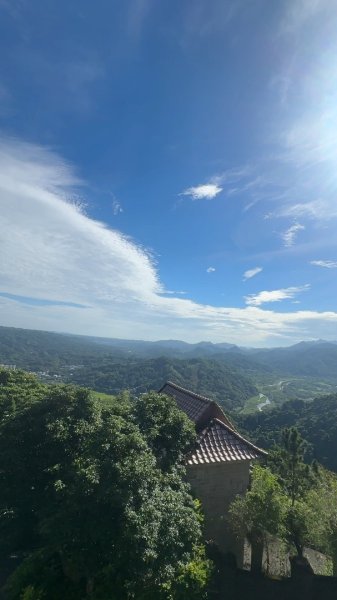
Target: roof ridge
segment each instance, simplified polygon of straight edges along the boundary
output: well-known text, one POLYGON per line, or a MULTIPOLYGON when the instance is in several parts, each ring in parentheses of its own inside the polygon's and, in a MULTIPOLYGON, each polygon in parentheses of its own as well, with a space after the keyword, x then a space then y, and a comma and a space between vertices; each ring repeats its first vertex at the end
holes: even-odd
POLYGON ((225 423, 216 417, 214 417, 210 422, 207 428, 206 429, 211 426, 214 421, 218 422, 221 425, 226 428, 229 432, 242 441, 246 443, 255 450, 262 453, 263 455, 267 456, 268 452, 260 448, 248 440, 244 437, 238 432, 230 427, 225 423))
POLYGON ((200 400, 205 403, 205 408, 202 414, 206 411, 206 403, 208 406, 212 404, 217 407, 221 412, 230 425, 232 429, 234 429, 234 425, 229 417, 222 407, 216 401, 201 395, 188 389, 181 386, 171 381, 167 381, 162 387, 159 391, 160 394, 164 389, 166 385, 170 385, 175 389, 182 392, 186 393, 195 398, 200 400))
POLYGON ((216 403, 215 401, 211 399, 201 395, 197 393, 182 387, 175 383, 171 381, 167 381, 162 387, 159 391, 159 393, 161 392, 166 385, 170 385, 176 389, 189 394, 203 401, 208 404, 211 403, 216 403))

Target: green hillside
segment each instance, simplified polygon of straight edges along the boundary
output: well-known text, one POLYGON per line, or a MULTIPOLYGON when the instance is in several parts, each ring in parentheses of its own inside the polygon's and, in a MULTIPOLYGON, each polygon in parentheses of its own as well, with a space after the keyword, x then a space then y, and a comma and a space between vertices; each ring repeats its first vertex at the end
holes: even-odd
POLYGON ((331 394, 326 396, 321 396, 310 402, 296 400, 285 402, 282 406, 249 415, 241 415, 236 418, 238 423, 261 447, 267 447, 280 442, 281 429, 295 425, 311 446, 309 455, 331 469, 337 472, 337 394, 331 394))
POLYGON ((256 394, 258 390, 249 378, 235 370, 228 368, 223 362, 212 360, 199 359, 181 360, 162 357, 157 359, 145 360, 139 360, 130 359, 122 362, 106 359, 76 370, 71 374, 71 382, 86 386, 96 390, 110 394, 115 394, 124 389, 128 389, 137 394, 150 390, 159 390, 165 381, 170 380, 189 389, 196 390, 201 394, 213 399, 226 408, 234 409, 244 405, 248 398, 256 394))

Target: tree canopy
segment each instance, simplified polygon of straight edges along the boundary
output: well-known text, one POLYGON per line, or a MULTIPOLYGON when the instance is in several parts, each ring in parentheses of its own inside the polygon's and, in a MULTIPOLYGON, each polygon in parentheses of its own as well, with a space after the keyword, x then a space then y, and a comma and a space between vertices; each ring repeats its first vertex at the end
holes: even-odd
POLYGON ((208 563, 205 559, 201 542, 200 516, 183 477, 183 467, 175 464, 193 438, 194 432, 185 416, 176 409, 169 398, 160 395, 155 411, 155 395, 144 397, 134 402, 125 395, 116 398, 108 411, 92 399, 89 391, 71 386, 55 386, 44 390, 42 399, 32 401, 21 411, 2 421, 0 431, 0 543, 3 557, 14 552, 25 558, 8 582, 7 593, 9 599, 30 598, 84 598, 139 599, 200 598, 208 576, 208 563))
POLYGON ((267 466, 253 466, 251 488, 244 496, 237 496, 230 508, 230 517, 233 529, 239 534, 247 536, 252 545, 252 568, 261 571, 263 543, 267 535, 275 535, 286 542, 290 549, 296 549, 298 556, 302 556, 305 545, 321 550, 333 547, 336 531, 336 493, 337 487, 333 485, 334 479, 325 480, 326 494, 322 485, 322 470, 315 462, 311 465, 305 463, 304 458, 307 444, 295 428, 289 428, 282 431, 282 445, 273 449, 268 456, 267 466), (328 502, 323 498, 331 498, 328 502))

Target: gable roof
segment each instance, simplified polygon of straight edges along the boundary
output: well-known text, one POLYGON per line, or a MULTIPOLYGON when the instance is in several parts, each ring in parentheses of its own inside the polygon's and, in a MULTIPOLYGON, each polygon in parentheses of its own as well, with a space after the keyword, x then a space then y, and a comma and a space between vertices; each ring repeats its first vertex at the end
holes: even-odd
POLYGON ((251 460, 267 456, 267 452, 259 448, 239 434, 233 425, 217 403, 205 397, 181 387, 174 383, 169 381, 158 391, 174 398, 178 406, 195 424, 199 436, 195 446, 186 456, 186 464, 191 465, 210 463, 219 463, 236 461, 251 460))
POLYGON ((205 397, 181 387, 172 382, 168 381, 158 392, 174 397, 178 406, 195 424, 197 431, 201 429, 213 418, 217 418, 233 429, 234 429, 233 425, 217 403, 205 397))
POLYGON ((196 445, 193 449, 186 457, 186 464, 193 465, 209 463, 218 463, 249 460, 260 458, 267 455, 267 452, 257 447, 223 422, 216 418, 211 420, 207 427, 201 433, 198 438, 196 445))

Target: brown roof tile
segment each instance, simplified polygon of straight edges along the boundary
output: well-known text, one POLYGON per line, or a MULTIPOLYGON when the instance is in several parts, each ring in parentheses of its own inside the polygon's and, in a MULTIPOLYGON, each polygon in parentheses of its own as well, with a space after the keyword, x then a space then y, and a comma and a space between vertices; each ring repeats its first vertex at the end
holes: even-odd
POLYGON ((158 391, 161 393, 166 394, 174 398, 179 408, 186 413, 189 418, 195 423, 197 430, 199 430, 205 426, 212 418, 217 418, 234 429, 233 425, 217 403, 205 397, 181 387, 174 383, 169 381, 158 391))
POLYGON ((193 465, 211 463, 219 463, 235 461, 251 460, 266 456, 267 452, 259 448, 239 434, 217 403, 205 397, 190 391, 171 382, 167 382, 159 391, 174 398, 178 406, 195 424, 197 429, 200 433, 195 448, 186 456, 186 464, 193 465))
POLYGON ((186 463, 189 465, 195 465, 209 463, 219 463, 235 461, 252 460, 266 456, 267 452, 259 448, 244 438, 236 431, 215 417, 201 433, 198 439, 195 448, 186 456, 186 463))

